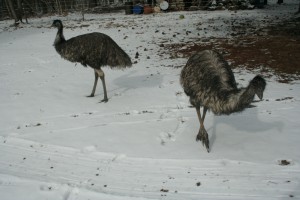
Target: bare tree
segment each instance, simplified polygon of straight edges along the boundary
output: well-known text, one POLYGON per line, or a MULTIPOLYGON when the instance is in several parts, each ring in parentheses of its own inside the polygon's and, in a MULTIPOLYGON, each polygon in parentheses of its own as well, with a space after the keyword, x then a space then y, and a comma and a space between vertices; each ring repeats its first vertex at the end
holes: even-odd
POLYGON ((10 16, 15 19, 15 23, 16 22, 18 21, 16 11, 14 7, 14 5, 12 1, 13 0, 6 0, 6 4, 7 8, 8 11, 10 16))
POLYGON ((23 23, 23 17, 25 17, 26 21, 26 23, 28 23, 27 16, 26 12, 24 10, 24 6, 23 1, 25 0, 15 0, 17 1, 10 0, 6 0, 6 3, 7 9, 11 18, 15 19, 15 25, 19 24, 17 23, 19 22, 23 23))
POLYGON ((26 21, 26 23, 28 23, 27 16, 27 15, 24 9, 24 0, 17 0, 17 8, 16 10, 17 20, 21 22, 22 23, 24 23, 23 20, 24 17, 26 21))
MULTIPOLYGON (((91 10, 95 7, 108 5, 115 0, 0 0, 3 4, 0 3, 0 16, 7 15, 12 19, 15 19, 16 23, 20 21, 23 23, 22 19, 26 19, 27 23, 27 17, 30 15, 42 16, 43 14, 52 13, 56 13, 61 15, 63 14, 67 14, 68 11, 75 10, 81 12, 83 21, 84 20, 84 16, 87 11, 91 10), (4 10, 1 6, 7 7, 4 10)), ((204 1, 211 1, 209 0, 201 0, 204 1)), ((199 1, 195 0, 193 1, 199 1)))

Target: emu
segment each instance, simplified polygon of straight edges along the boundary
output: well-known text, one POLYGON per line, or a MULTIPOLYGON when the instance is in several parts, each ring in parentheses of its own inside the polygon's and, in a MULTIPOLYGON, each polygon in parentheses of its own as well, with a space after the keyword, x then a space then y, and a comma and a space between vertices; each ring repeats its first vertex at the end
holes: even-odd
POLYGON ((63 23, 59 20, 54 20, 52 26, 58 29, 56 37, 54 42, 54 46, 56 50, 63 58, 72 62, 78 62, 86 67, 88 66, 94 69, 94 73, 95 77, 93 88, 91 93, 88 97, 94 97, 95 92, 98 80, 99 77, 102 82, 104 94, 104 99, 100 102, 108 102, 105 80, 105 75, 101 68, 101 67, 105 66, 109 66, 113 69, 121 69, 133 66, 130 57, 117 45, 115 41, 108 36, 102 33, 97 33, 97 32, 80 35, 72 38, 68 40, 66 40, 63 34, 63 23))
POLYGON ((220 54, 211 50, 205 50, 196 53, 189 58, 180 75, 180 82, 187 96, 189 96, 191 105, 195 107, 200 124, 200 128, 195 141, 202 141, 203 147, 204 145, 209 153, 209 138, 204 126, 204 121, 207 110, 211 110, 214 114, 219 115, 223 114, 228 115, 235 112, 239 112, 250 106, 250 105, 254 98, 255 94, 261 99, 263 98, 263 93, 266 86, 266 81, 259 75, 256 76, 251 80, 246 88, 237 88, 237 84, 233 73, 228 64, 220 54), (202 116, 199 108, 203 107, 203 111, 202 116))

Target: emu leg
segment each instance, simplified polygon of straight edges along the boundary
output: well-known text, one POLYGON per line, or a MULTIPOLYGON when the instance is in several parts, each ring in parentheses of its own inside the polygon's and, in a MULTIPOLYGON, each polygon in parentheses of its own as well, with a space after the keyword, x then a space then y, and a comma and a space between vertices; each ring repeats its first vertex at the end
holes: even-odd
POLYGON ((203 114, 201 118, 201 116, 200 107, 196 107, 196 110, 200 124, 200 128, 198 134, 196 138, 196 141, 202 141, 203 146, 205 145, 206 148, 209 153, 209 140, 207 132, 205 129, 204 125, 204 121, 207 110, 207 109, 205 106, 203 109, 203 114))
POLYGON ((98 70, 95 70, 100 78, 102 82, 104 94, 104 99, 100 101, 102 102, 106 102, 108 101, 107 94, 106 86, 105 81, 105 77, 104 72, 100 69, 96 69, 98 70))
POLYGON ((94 72, 95 77, 93 89, 91 95, 87 96, 88 97, 94 97, 95 92, 98 80, 98 76, 99 77, 97 72, 96 71, 95 69, 94 72))

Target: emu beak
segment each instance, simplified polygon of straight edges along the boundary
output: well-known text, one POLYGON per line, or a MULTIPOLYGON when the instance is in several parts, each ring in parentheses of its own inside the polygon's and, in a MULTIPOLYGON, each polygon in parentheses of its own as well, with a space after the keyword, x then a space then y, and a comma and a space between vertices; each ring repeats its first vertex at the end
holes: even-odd
POLYGON ((54 21, 50 27, 51 28, 55 27, 55 24, 54 21))
POLYGON ((257 95, 261 101, 263 98, 263 92, 259 92, 257 95))

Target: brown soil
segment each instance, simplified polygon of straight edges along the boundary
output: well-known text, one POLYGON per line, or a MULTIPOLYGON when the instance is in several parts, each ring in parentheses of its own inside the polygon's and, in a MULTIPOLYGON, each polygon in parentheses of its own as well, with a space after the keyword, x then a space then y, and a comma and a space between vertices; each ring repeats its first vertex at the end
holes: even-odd
MULTIPOLYGON (((252 68, 260 69, 261 72, 271 72, 277 76, 279 82, 288 82, 300 79, 300 17, 298 17, 260 30, 251 36, 244 34, 238 34, 232 39, 217 39, 219 38, 210 39, 205 42, 201 41, 188 44, 173 44, 165 46, 169 51, 176 52, 177 56, 179 54, 184 57, 188 57, 195 52, 206 49, 214 49, 222 53, 226 60, 231 63, 231 67, 243 67, 249 69, 254 69, 252 68)), ((237 27, 243 30, 250 27, 237 27)))

